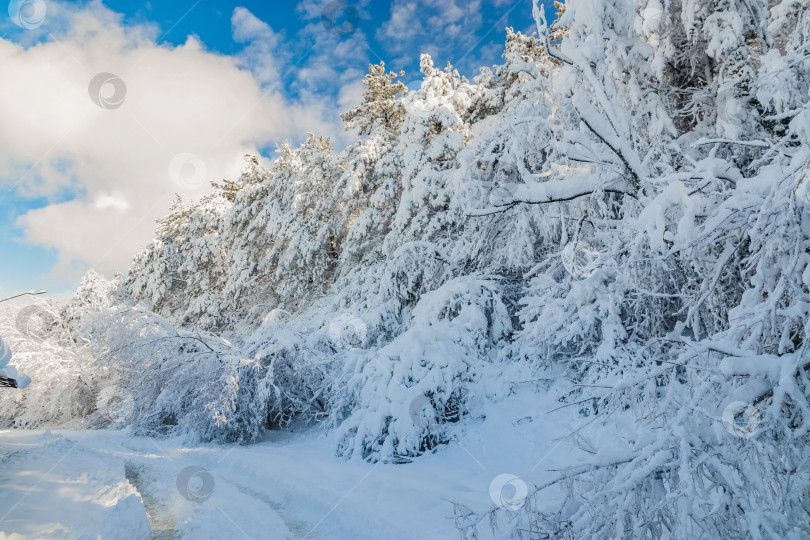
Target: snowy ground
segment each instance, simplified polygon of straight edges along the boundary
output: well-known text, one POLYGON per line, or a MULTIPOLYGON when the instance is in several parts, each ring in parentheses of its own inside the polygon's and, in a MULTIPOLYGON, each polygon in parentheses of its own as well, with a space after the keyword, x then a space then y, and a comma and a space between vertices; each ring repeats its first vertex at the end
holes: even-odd
MULTIPOLYGON (((451 501, 461 502, 478 513, 494 506, 489 487, 500 474, 515 474, 530 487, 552 476, 553 464, 563 458, 570 463, 570 446, 554 439, 566 428, 549 421, 548 408, 537 403, 534 411, 523 398, 487 410, 487 421, 466 426, 462 438, 408 465, 371 464, 360 461, 342 461, 334 457, 332 437, 311 431, 302 433, 275 432, 259 443, 244 446, 184 445, 183 441, 134 437, 120 431, 0 431, 0 539, 9 538, 365 538, 408 539, 457 538, 451 501)), ((492 537, 487 523, 479 527, 482 539, 492 537)))

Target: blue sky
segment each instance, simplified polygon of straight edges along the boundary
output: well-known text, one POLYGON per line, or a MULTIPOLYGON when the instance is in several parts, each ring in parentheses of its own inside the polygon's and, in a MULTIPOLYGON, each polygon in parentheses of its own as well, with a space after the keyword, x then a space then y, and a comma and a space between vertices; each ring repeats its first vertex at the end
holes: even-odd
MULTIPOLYGON (((351 9, 357 9, 357 32, 363 34, 367 42, 364 62, 352 66, 363 71, 368 62, 384 61, 393 69, 403 69, 417 77, 420 54, 424 52, 441 53, 434 59, 438 65, 450 61, 469 76, 476 75, 478 66, 497 63, 501 52, 505 27, 512 26, 520 30, 531 31, 534 27, 531 15, 531 0, 484 0, 469 2, 454 0, 417 1, 309 2, 315 6, 331 4, 349 6, 345 11, 338 9, 337 13, 341 15, 351 9), (469 39, 442 40, 440 36, 416 32, 412 35, 399 35, 383 31, 382 27, 392 21, 398 10, 414 13, 414 18, 438 18, 443 15, 437 6, 452 6, 462 12, 479 13, 472 25, 462 29, 469 39), (413 12, 401 8, 412 5, 416 8, 413 12)), ((234 10, 241 7, 270 25, 273 31, 281 35, 286 45, 297 54, 304 54, 315 42, 306 30, 307 25, 322 23, 320 17, 312 17, 302 5, 307 2, 282 1, 270 2, 257 0, 240 1, 204 0, 142 3, 123 0, 108 0, 103 3, 113 10, 125 15, 125 23, 155 22, 166 33, 161 42, 181 45, 188 35, 197 35, 208 48, 226 54, 237 54, 243 46, 234 40, 231 33, 231 18, 234 10)), ((315 7, 314 12, 318 14, 322 11, 315 7)), ((287 77, 288 84, 293 75, 287 77)))
POLYGON ((410 0, 341 2, 309 0, 279 2, 206 0, 136 2, 121 0, 74 2, 12 0, 9 17, 0 22, 0 74, 5 94, 0 102, 0 251, 6 264, 0 265, 0 297, 20 291, 45 287, 57 292, 72 289, 90 266, 108 275, 126 269, 129 258, 150 240, 155 219, 166 210, 175 191, 189 199, 203 194, 208 181, 238 174, 242 153, 249 152, 271 157, 276 144, 285 140, 296 142, 308 131, 332 136, 340 146, 351 139, 340 127, 339 113, 357 103, 362 91, 361 79, 370 62, 384 61, 390 69, 406 70, 405 83, 418 82, 419 54, 430 53, 438 66, 450 61, 465 75, 474 77, 479 66, 499 63, 506 26, 532 32, 531 0, 410 0), (88 94, 88 82, 99 73, 110 73, 127 84, 120 107, 102 106, 88 94), (195 185, 172 177, 172 164, 192 156, 201 164, 195 185), (21 28, 11 19, 25 2, 44 5, 47 15, 21 28), (324 23, 323 13, 335 13, 338 31, 324 23))

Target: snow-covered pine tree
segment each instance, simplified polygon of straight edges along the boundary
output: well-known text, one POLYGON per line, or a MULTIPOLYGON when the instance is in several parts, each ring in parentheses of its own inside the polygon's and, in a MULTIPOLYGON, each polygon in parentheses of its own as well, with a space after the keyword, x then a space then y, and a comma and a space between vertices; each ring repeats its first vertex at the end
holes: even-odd
POLYGON ((408 94, 407 86, 400 81, 394 82, 396 78, 404 76, 404 71, 386 73, 385 62, 378 64, 369 64, 369 73, 363 78, 363 83, 366 87, 363 96, 363 103, 342 115, 345 126, 350 129, 357 128, 361 135, 370 135, 377 125, 382 129, 395 132, 404 119, 405 111, 401 102, 396 96, 408 94))

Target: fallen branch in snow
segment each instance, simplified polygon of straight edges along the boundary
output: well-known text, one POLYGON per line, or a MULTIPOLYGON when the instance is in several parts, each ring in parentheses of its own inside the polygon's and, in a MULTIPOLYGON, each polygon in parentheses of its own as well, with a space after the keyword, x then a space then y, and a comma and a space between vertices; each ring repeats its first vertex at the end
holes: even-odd
MULTIPOLYGON (((622 465, 630 462, 637 458, 639 454, 635 454, 630 457, 610 461, 609 463, 597 464, 589 463, 564 469, 549 469, 562 474, 553 479, 542 484, 533 486, 534 490, 525 497, 526 500, 536 496, 540 492, 550 487, 583 474, 593 472, 597 470, 622 465)), ((501 507, 495 506, 479 516, 460 503, 450 501, 454 506, 454 512, 458 526, 459 518, 463 518, 464 522, 462 528, 467 531, 473 529, 485 519, 489 517, 491 520, 494 515, 501 507)))

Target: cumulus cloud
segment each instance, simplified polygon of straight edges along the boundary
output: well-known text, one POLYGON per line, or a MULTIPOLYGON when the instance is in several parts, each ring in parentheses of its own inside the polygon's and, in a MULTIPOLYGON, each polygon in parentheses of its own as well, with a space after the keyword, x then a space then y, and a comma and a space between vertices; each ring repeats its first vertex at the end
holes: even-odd
MULTIPOLYGON (((482 1, 498 5, 510 0, 393 0, 390 19, 375 29, 379 42, 371 45, 363 31, 370 18, 370 0, 351 1, 353 12, 340 13, 348 5, 334 0, 301 0, 296 11, 306 24, 291 36, 239 6, 230 15, 232 38, 242 48, 230 56, 210 51, 192 35, 180 46, 157 45, 166 29, 150 23, 129 24, 97 0, 82 3, 48 0, 46 25, 26 32, 0 17, 0 31, 15 38, 0 37, 0 204, 21 203, 12 213, 21 216, 17 222, 21 241, 55 249, 59 260, 50 277, 73 283, 89 266, 108 274, 126 269, 132 256, 153 237, 154 220, 165 213, 176 191, 188 199, 204 195, 209 182, 237 176, 243 168, 242 156, 286 139, 299 140, 307 131, 333 136, 338 148, 354 139, 342 130, 339 114, 360 103, 366 64, 384 59, 391 70, 412 66, 420 51, 435 55, 440 62, 450 58, 450 48, 471 47, 482 30, 482 1), (91 89, 91 82, 104 72, 101 82, 91 89), (357 27, 347 29, 346 21, 357 22, 357 27), (324 13, 337 19, 324 23, 324 13)), ((409 73, 415 87, 419 85, 419 73, 409 73)))
POLYGON ((482 24, 482 10, 481 0, 395 0, 391 6, 390 18, 377 30, 377 39, 386 44, 387 49, 405 62, 415 40, 422 43, 422 52, 436 56, 442 55, 459 46, 472 47, 478 38, 478 32, 482 24))
MULTIPOLYGON (((4 88, 0 106, 0 199, 43 198, 57 202, 26 212, 19 220, 26 241, 57 249, 60 261, 54 273, 68 281, 91 266, 108 274, 126 269, 132 255, 152 238, 154 220, 166 211, 176 191, 187 198, 202 196, 210 182, 240 174, 243 154, 307 131, 323 133, 335 128, 324 119, 324 109, 286 99, 274 82, 285 59, 273 57, 272 47, 245 53, 254 61, 245 69, 245 57, 231 57, 213 53, 192 37, 179 46, 156 45, 158 29, 151 25, 124 26, 120 17, 97 2, 79 7, 49 1, 48 24, 51 35, 40 42, 21 45, 0 37, 0 77, 4 88), (179 154, 196 155, 205 166, 172 174, 169 167, 179 154), (113 79, 91 93, 90 81, 100 73, 114 74, 125 86, 125 95, 113 79)), ((258 41, 279 39, 272 29, 247 11, 237 9, 231 18, 236 39, 250 46, 258 41)))
POLYGON ((292 90, 306 99, 316 99, 320 96, 333 94, 332 90, 337 88, 339 94, 351 93, 367 71, 356 68, 366 62, 371 49, 361 26, 363 21, 370 18, 366 10, 369 0, 363 0, 350 4, 328 0, 304 0, 297 5, 296 10, 304 20, 309 22, 298 34, 298 48, 296 52, 296 78, 292 86, 292 90))
POLYGON ((266 84, 278 84, 280 75, 279 68, 283 60, 280 44, 282 36, 273 31, 270 25, 256 17, 253 13, 243 7, 236 7, 232 15, 231 19, 234 41, 246 44, 245 48, 239 56, 242 61, 251 71, 259 82, 266 84))

